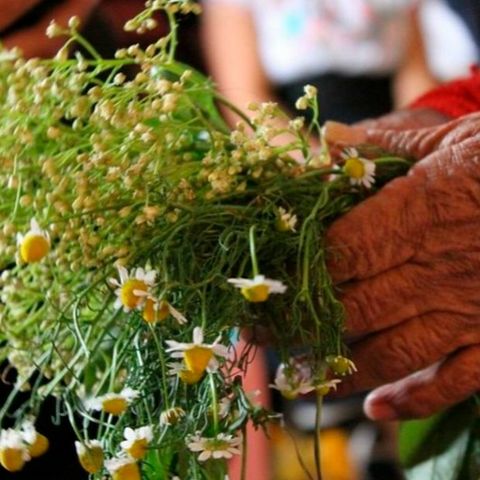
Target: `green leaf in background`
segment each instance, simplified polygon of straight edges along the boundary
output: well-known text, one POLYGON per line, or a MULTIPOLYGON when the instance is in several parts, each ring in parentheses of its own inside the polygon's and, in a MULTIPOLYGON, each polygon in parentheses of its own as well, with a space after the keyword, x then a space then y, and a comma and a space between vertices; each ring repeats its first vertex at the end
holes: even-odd
POLYGON ((427 419, 404 422, 401 426, 399 440, 399 448, 400 460, 404 468, 405 477, 409 480, 453 480, 468 479, 460 474, 464 467, 470 436, 477 417, 478 410, 473 402, 468 401, 427 419))

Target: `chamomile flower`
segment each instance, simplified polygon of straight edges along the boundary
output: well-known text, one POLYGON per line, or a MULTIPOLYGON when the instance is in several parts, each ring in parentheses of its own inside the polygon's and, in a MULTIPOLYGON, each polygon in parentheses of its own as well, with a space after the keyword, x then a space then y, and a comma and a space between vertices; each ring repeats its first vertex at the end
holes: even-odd
POLYGON ((276 229, 281 232, 285 232, 289 231, 296 232, 295 227, 298 220, 296 215, 286 211, 283 207, 279 207, 277 213, 277 217, 275 225, 276 229))
POLYGON ((160 425, 174 425, 178 423, 180 419, 186 415, 186 412, 180 407, 172 407, 163 411, 160 416, 160 425))
POLYGON ((128 387, 123 389, 120 393, 108 393, 102 396, 87 400, 87 407, 93 410, 100 410, 115 416, 120 415, 126 411, 130 403, 139 396, 139 392, 128 387))
POLYGON ((129 274, 127 269, 122 266, 118 266, 119 277, 120 281, 114 278, 109 278, 109 283, 118 288, 115 292, 117 296, 115 307, 122 308, 127 312, 136 308, 142 307, 150 293, 151 288, 155 285, 156 270, 146 271, 142 268, 133 269, 129 274))
POLYGON ((256 303, 266 301, 270 294, 277 293, 283 294, 288 287, 280 281, 269 279, 262 275, 256 275, 253 279, 237 278, 231 278, 227 280, 230 283, 235 287, 240 289, 242 294, 248 301, 256 303))
POLYGON ((77 454, 80 464, 84 470, 91 474, 97 473, 102 469, 104 461, 104 452, 101 443, 97 440, 92 440, 83 442, 76 441, 75 446, 77 454))
POLYGON ((358 151, 354 148, 347 148, 341 155, 341 157, 345 162, 343 166, 343 171, 350 179, 350 183, 353 185, 362 185, 370 189, 374 182, 375 168, 375 164, 373 161, 360 157, 358 151))
POLYGON ((27 446, 24 441, 22 434, 14 429, 0 430, 0 463, 8 472, 17 472, 23 469, 26 462, 30 460, 31 456, 29 455, 27 446))
POLYGON ((25 235, 17 234, 17 244, 19 248, 19 255, 21 260, 26 263, 31 263, 38 262, 46 256, 50 250, 50 239, 48 233, 40 229, 40 228, 36 220, 32 217, 30 224, 30 230, 25 235))
POLYGON ((353 361, 344 356, 338 355, 329 355, 325 358, 328 365, 336 374, 344 376, 353 373, 357 371, 357 369, 353 361))
POLYGON ((315 387, 316 392, 320 395, 323 396, 327 395, 331 390, 336 390, 338 384, 342 382, 341 381, 340 379, 334 379, 330 380, 327 380, 316 384, 315 387))
POLYGON ((168 371, 169 375, 178 375, 178 376, 182 382, 191 385, 198 383, 202 378, 204 374, 204 371, 197 372, 189 370, 186 366, 183 361, 181 362, 168 363, 169 371, 168 371))
POLYGON ((177 310, 169 303, 163 300, 158 300, 150 296, 149 295, 146 299, 143 311, 143 316, 144 320, 148 323, 155 323, 160 322, 164 320, 170 315, 181 325, 187 323, 187 319, 177 310))
POLYGON ((277 370, 274 383, 269 386, 279 391, 287 399, 292 400, 301 395, 309 393, 316 389, 312 381, 311 372, 309 368, 296 362, 292 362, 288 364, 282 363, 277 370))
POLYGON ((211 458, 214 459, 222 459, 220 458, 230 459, 233 455, 240 454, 239 446, 241 442, 241 437, 239 436, 235 437, 229 434, 221 433, 214 437, 201 437, 199 433, 195 434, 197 435, 191 436, 188 440, 187 446, 191 452, 200 452, 198 456, 198 461, 205 461, 211 458))
POLYGON ((131 457, 137 460, 143 459, 147 452, 149 445, 153 439, 153 431, 152 426, 145 426, 134 430, 129 427, 125 428, 124 433, 125 441, 120 442, 120 447, 131 457))
POLYGON ((228 355, 228 349, 226 346, 219 344, 220 336, 211 344, 204 343, 204 335, 201 327, 195 327, 193 331, 193 343, 184 343, 171 340, 166 341, 168 347, 166 351, 171 354, 172 358, 183 358, 187 369, 192 372, 202 374, 206 369, 215 370, 219 367, 216 357, 221 357, 226 358, 228 355))
POLYGON ((141 480, 141 475, 139 467, 134 458, 128 457, 116 457, 105 461, 105 466, 108 471, 112 477, 113 480, 141 480))
POLYGON ((25 421, 22 425, 21 429, 21 433, 24 441, 27 445, 28 452, 31 457, 35 458, 45 454, 49 447, 49 441, 47 437, 37 431, 31 421, 25 421))

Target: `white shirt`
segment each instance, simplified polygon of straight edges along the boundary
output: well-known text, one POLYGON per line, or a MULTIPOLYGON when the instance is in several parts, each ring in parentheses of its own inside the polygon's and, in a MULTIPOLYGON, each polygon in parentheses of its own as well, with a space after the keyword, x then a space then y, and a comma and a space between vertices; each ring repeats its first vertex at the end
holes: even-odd
POLYGON ((212 2, 222 2, 240 5, 250 10, 255 23, 259 52, 266 74, 273 83, 281 84, 327 72, 335 72, 350 75, 370 75, 391 73, 397 66, 403 55, 407 32, 405 28, 409 11, 416 0, 205 0, 212 2))

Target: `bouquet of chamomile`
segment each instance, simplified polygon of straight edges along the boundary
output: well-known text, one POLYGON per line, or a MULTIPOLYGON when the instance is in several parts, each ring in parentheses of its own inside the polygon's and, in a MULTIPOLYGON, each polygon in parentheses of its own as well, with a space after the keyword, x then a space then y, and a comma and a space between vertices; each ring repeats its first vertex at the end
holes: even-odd
POLYGON ((154 14, 161 10, 170 21, 170 33, 145 49, 134 45, 105 60, 79 33, 78 19, 72 18, 67 27, 51 23, 46 34, 66 37, 66 44, 53 59, 24 59, 15 51, 0 51, 0 183, 3 187, 0 208, 0 359, 16 372, 16 386, 0 408, 0 465, 12 473, 48 450, 48 440, 35 425, 43 401, 53 396, 78 437, 75 444, 79 462, 92 478, 225 480, 230 457, 247 454, 246 424, 262 429, 278 416, 258 405, 242 387, 242 374, 247 370, 255 348, 236 349, 239 328, 261 325, 270 331, 282 363, 272 386, 288 398, 312 391, 320 407, 323 396, 355 368, 342 341, 343 310, 335 295, 325 264, 324 233, 331 222, 375 190, 376 186, 405 170, 405 163, 366 158, 353 148, 344 153, 343 167, 332 167, 317 119, 316 89, 307 85, 297 107, 310 110, 311 120, 287 117, 274 103, 252 105, 249 117, 220 97, 210 80, 174 60, 177 35, 176 13, 198 11, 198 6, 187 1, 149 0, 144 11, 126 24, 128 29, 146 30, 155 26, 154 14), (238 113, 239 123, 231 130, 216 110, 219 104, 238 113), (311 135, 320 139, 321 148, 309 148, 311 135), (28 399, 18 408, 11 407, 25 391, 28 399), (294 356, 294 345, 301 345, 301 357, 294 356), (275 140, 288 134, 291 141, 280 143, 275 140))

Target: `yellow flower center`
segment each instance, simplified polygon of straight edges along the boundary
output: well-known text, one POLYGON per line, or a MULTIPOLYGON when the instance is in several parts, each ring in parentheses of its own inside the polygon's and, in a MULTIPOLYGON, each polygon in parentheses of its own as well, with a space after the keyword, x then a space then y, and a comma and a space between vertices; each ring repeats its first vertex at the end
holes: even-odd
POLYGON ((320 396, 324 396, 328 394, 331 388, 329 385, 323 384, 319 384, 321 385, 317 386, 316 391, 320 396))
POLYGON ((126 450, 129 455, 133 458, 137 460, 143 459, 147 452, 148 448, 148 443, 147 439, 143 438, 141 439, 135 440, 127 450, 126 450))
POLYGON ((143 317, 146 322, 150 323, 154 323, 165 320, 168 316, 170 312, 168 303, 162 300, 159 305, 155 308, 155 302, 150 297, 146 301, 143 313, 143 317))
POLYGON ((140 471, 138 465, 135 463, 129 463, 122 466, 115 471, 112 475, 112 480, 141 480, 140 471))
POLYGON ((337 356, 327 356, 326 360, 330 368, 338 375, 344 375, 348 374, 351 368, 351 363, 348 358, 339 355, 337 356))
POLYGON ((36 437, 33 443, 28 447, 28 451, 31 457, 35 458, 45 454, 49 447, 49 441, 47 437, 37 432, 36 437))
POLYGON ((191 385, 195 384, 199 382, 203 376, 204 372, 196 372, 186 369, 182 369, 178 374, 180 379, 185 383, 189 385, 191 385))
POLYGON ((213 356, 213 352, 210 348, 201 346, 194 346, 184 352, 184 356, 185 362, 187 369, 193 372, 203 374, 213 356))
POLYGON ((104 454, 102 448, 99 446, 94 446, 92 447, 85 447, 86 451, 78 456, 80 464, 84 470, 91 474, 97 473, 102 469, 104 458, 104 454))
POLYGON ((267 300, 269 296, 270 289, 268 285, 264 284, 260 284, 249 287, 243 287, 241 290, 241 294, 249 301, 255 303, 263 302, 267 300))
POLYGON ((24 467, 25 463, 23 449, 19 448, 2 448, 0 451, 0 463, 7 471, 12 472, 18 472, 24 467))
POLYGON ((117 416, 125 412, 128 406, 128 402, 125 398, 118 396, 120 397, 107 398, 103 400, 102 405, 102 410, 107 413, 117 416))
POLYGON ((349 158, 344 165, 343 169, 346 175, 352 178, 356 179, 360 179, 364 177, 365 173, 365 166, 362 161, 358 158, 349 158))
POLYGON ((21 243, 20 248, 20 254, 21 258, 24 262, 29 263, 38 262, 48 254, 50 247, 48 240, 43 235, 35 234, 27 234, 21 243))
MULTIPOLYGON (((182 408, 178 407, 172 407, 162 413, 162 418, 164 422, 165 423, 169 425, 174 425, 185 415, 185 411, 182 408)), ((189 372, 192 373, 194 372, 189 372)))
POLYGON ((145 282, 141 280, 135 279, 130 279, 125 282, 121 288, 120 299, 124 306, 130 309, 136 308, 142 301, 144 297, 135 293, 135 291, 147 292, 148 288, 145 282))
POLYGON ((281 232, 286 232, 292 229, 288 221, 283 218, 277 218, 275 225, 276 229, 281 232))
POLYGON ((281 395, 288 400, 293 400, 297 398, 298 397, 298 393, 296 390, 292 389, 290 390, 281 390, 281 395))

